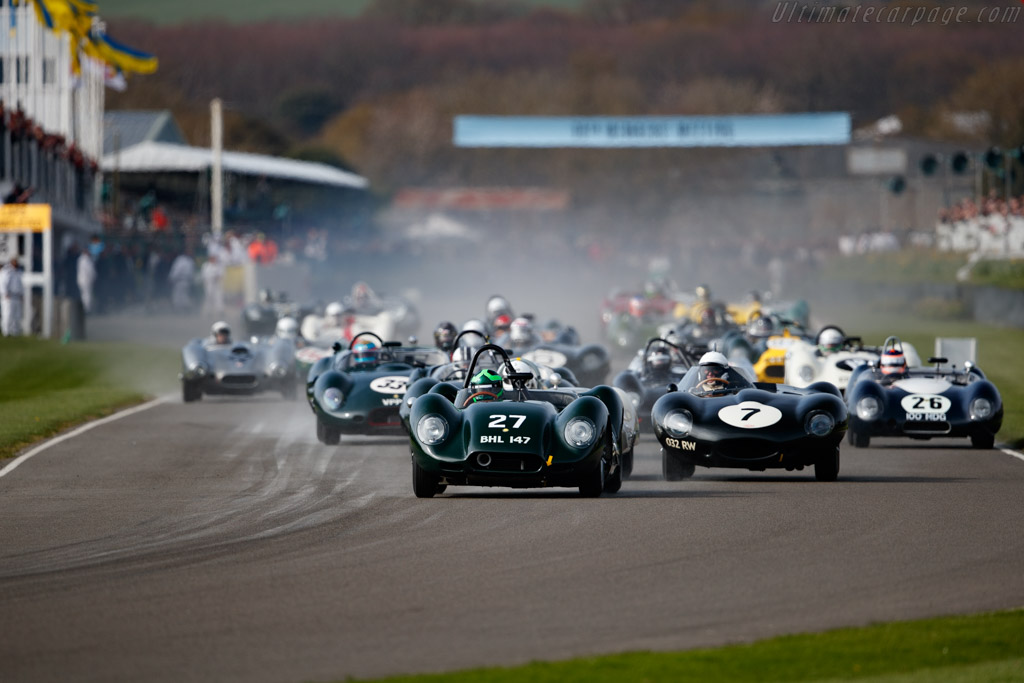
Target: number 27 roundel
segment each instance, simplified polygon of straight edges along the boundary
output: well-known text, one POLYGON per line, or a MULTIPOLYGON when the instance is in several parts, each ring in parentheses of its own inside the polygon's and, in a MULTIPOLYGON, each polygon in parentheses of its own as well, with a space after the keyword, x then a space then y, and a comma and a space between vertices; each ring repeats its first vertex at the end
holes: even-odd
POLYGON ((746 401, 741 403, 727 406, 719 410, 718 415, 719 419, 731 426, 744 429, 756 429, 768 427, 780 421, 782 417, 781 411, 772 406, 753 401, 746 401))

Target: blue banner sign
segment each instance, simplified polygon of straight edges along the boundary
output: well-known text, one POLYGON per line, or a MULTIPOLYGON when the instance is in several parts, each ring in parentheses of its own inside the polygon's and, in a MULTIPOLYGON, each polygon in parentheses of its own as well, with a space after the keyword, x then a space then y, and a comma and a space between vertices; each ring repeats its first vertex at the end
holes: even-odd
POLYGON ((595 117, 485 116, 455 116, 453 142, 458 147, 609 148, 648 147, 737 147, 815 145, 839 145, 850 143, 851 123, 849 112, 765 115, 595 117))

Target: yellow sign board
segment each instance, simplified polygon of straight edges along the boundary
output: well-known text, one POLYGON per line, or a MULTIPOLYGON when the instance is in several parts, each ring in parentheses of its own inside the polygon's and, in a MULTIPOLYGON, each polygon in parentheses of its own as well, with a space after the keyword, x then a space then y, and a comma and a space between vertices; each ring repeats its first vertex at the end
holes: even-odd
POLYGON ((51 206, 47 204, 5 204, 0 206, 0 232, 42 232, 49 231, 52 227, 52 221, 51 206))

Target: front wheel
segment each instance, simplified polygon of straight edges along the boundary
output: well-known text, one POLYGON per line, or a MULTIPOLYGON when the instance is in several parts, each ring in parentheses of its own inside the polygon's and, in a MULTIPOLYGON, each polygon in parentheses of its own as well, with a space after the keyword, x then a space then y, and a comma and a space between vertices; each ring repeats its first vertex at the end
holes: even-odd
POLYGON ((442 492, 446 487, 440 484, 439 478, 420 467, 414 458, 412 458, 412 476, 413 490, 416 497, 421 498, 430 498, 442 492))
POLYGON ((994 447, 995 435, 988 433, 977 433, 971 435, 971 443, 973 448, 978 449, 991 449, 994 447))
POLYGON ((281 389, 281 395, 284 400, 296 400, 298 393, 298 382, 291 380, 286 380, 281 389))
POLYGON ((847 434, 848 442, 856 448, 867 448, 870 444, 870 435, 866 433, 857 431, 851 428, 849 428, 847 434))
POLYGON ((621 462, 622 478, 625 480, 631 476, 634 464, 634 449, 632 448, 622 455, 621 462))
POLYGON ((192 402, 202 399, 202 390, 198 383, 185 380, 182 381, 182 390, 183 400, 185 403, 192 402))
POLYGON ((816 481, 833 482, 837 480, 838 474, 840 467, 840 451, 837 446, 833 453, 826 453, 819 457, 814 466, 816 481))
POLYGON ((320 442, 326 445, 338 445, 340 442, 340 430, 325 424, 317 417, 317 437, 320 442))
MULTIPOLYGON (((623 473, 621 455, 619 461, 613 472, 609 472, 605 479, 604 488, 604 493, 617 493, 621 488, 623 480, 623 473)), ((614 460, 614 454, 610 427, 607 431, 608 435, 606 439, 605 458, 605 462, 612 463, 614 460)))
POLYGON ((587 497, 599 497, 605 489, 606 485, 606 460, 603 455, 591 472, 584 476, 579 485, 579 491, 582 496, 587 497))
POLYGON ((668 481, 680 481, 692 477, 695 472, 695 464, 684 462, 680 457, 663 448, 661 450, 664 479, 668 481))

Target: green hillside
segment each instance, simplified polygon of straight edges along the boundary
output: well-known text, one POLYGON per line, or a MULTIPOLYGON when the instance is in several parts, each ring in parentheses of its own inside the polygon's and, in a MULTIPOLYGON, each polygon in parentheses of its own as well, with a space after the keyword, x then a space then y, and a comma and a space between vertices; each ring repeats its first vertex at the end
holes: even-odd
MULTIPOLYGON (((373 0, 291 0, 285 3, 268 0, 181 0, 170 2, 154 0, 99 0, 99 14, 105 19, 136 18, 160 24, 172 24, 213 19, 229 21, 233 23, 274 20, 290 20, 325 16, 350 17, 360 15, 373 0)), ((575 8, 582 4, 585 0, 521 0, 522 5, 575 8)))

